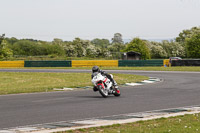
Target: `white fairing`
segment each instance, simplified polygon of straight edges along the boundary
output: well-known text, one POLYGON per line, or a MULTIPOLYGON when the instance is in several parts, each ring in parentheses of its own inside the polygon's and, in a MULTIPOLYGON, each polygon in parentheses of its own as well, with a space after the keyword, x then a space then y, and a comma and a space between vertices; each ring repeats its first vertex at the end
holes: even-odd
POLYGON ((100 81, 104 81, 105 79, 104 75, 103 77, 99 72, 97 75, 93 77, 92 82, 95 86, 97 86, 97 82, 100 81))

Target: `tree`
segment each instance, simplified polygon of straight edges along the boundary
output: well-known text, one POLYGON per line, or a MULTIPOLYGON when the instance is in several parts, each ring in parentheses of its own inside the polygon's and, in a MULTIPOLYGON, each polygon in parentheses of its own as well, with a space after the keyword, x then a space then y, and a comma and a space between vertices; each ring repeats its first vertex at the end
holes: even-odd
POLYGON ((54 41, 53 39, 52 44, 61 45, 63 44, 63 40, 58 38, 54 38, 54 41))
POLYGON ((112 43, 117 43, 124 44, 122 37, 122 34, 118 33, 115 33, 114 36, 114 38, 112 38, 112 43))
POLYGON ((113 57, 117 59, 121 58, 121 52, 124 48, 125 50, 125 45, 120 43, 114 43, 108 47, 108 49, 110 53, 112 56, 113 57))
POLYGON ((12 45, 19 40, 14 37, 11 38, 5 38, 5 39, 8 43, 8 44, 12 45))
POLYGON ((93 58, 98 56, 97 47, 96 49, 94 45, 89 45, 86 49, 86 56, 88 57, 92 57, 93 58))
POLYGON ((2 34, 0 37, 0 46, 3 40, 4 40, 5 34, 2 34))
POLYGON ((31 56, 35 56, 39 54, 35 54, 39 52, 37 51, 36 47, 35 42, 34 42, 27 40, 21 40, 13 44, 12 48, 14 52, 14 55, 22 55, 31 56))
POLYGON ((13 55, 12 50, 10 50, 7 46, 7 44, 5 40, 4 39, 5 35, 4 33, 1 37, 0 35, 0 59, 11 57, 13 55))
POLYGON ((167 57, 177 57, 175 56, 185 57, 185 49, 183 45, 180 44, 182 43, 176 42, 172 40, 170 42, 166 40, 164 40, 163 42, 162 40, 161 46, 163 47, 167 54, 167 57))
POLYGON ((176 37, 176 42, 178 42, 184 45, 185 43, 186 38, 190 38, 195 34, 196 34, 200 33, 200 27, 192 27, 192 28, 187 30, 183 30, 179 35, 180 36, 176 37))
POLYGON ((76 55, 75 46, 71 44, 73 43, 70 41, 69 42, 65 41, 62 46, 65 52, 66 56, 70 57, 74 57, 76 55))
POLYGON ((75 40, 73 40, 71 47, 75 50, 71 51, 74 53, 73 56, 78 57, 85 57, 83 56, 92 57, 97 57, 99 53, 98 50, 100 48, 95 48, 95 46, 88 40, 83 40, 79 38, 75 38, 75 40))
POLYGON ((95 38, 97 39, 94 39, 90 42, 93 44, 97 47, 106 48, 110 45, 110 43, 108 39, 101 39, 95 38))
POLYGON ((87 46, 88 45, 86 41, 85 43, 83 39, 82 41, 80 38, 75 38, 75 40, 73 40, 72 44, 76 53, 76 55, 74 56, 78 57, 82 57, 86 55, 86 49, 85 49, 87 46))
POLYGON ((157 42, 151 42, 149 47, 151 51, 151 58, 166 58, 167 56, 167 54, 163 47, 162 48, 161 43, 157 42))
POLYGON ((187 38, 186 41, 187 56, 187 57, 194 58, 200 58, 200 33, 196 34, 194 34, 191 38, 187 38))
POLYGON ((134 38, 131 42, 127 44, 125 49, 122 51, 127 52, 128 52, 132 51, 141 53, 141 58, 144 59, 150 59, 151 58, 150 55, 150 51, 146 44, 144 43, 146 42, 138 38, 134 38))
POLYGON ((188 40, 196 35, 200 33, 200 27, 192 27, 191 29, 183 30, 176 39, 176 42, 180 43, 184 48, 184 52, 186 56, 187 54, 187 57, 191 57, 192 55, 191 56, 191 51, 186 51, 191 49, 187 46, 186 45, 187 42, 185 41, 188 40))

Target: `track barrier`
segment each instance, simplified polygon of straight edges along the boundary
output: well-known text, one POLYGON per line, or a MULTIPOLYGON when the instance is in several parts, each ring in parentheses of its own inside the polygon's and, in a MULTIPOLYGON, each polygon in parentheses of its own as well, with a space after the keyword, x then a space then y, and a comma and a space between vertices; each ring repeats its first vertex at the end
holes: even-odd
POLYGON ((163 62, 163 66, 165 67, 169 67, 170 66, 169 61, 169 59, 164 59, 163 62))
POLYGON ((196 60, 172 60, 171 66, 200 66, 200 60, 198 59, 196 60))
POLYGON ((72 67, 91 67, 97 65, 95 66, 104 67, 118 67, 118 60, 72 60, 72 67))
MULTIPOLYGON (((81 60, 63 61, 0 61, 0 67, 91 67, 97 65, 95 66, 104 67, 132 67, 151 66, 162 66, 166 67, 170 65, 169 60, 170 59, 167 59, 163 60, 81 60)), ((173 60, 171 65, 174 66, 200 66, 200 60, 173 60)))
POLYGON ((119 67, 131 67, 146 66, 163 66, 163 60, 119 60, 119 67))
POLYGON ((24 67, 24 61, 0 61, 0 67, 24 67))
POLYGON ((23 66, 28 67, 71 67, 71 61, 25 61, 25 65, 23 66))

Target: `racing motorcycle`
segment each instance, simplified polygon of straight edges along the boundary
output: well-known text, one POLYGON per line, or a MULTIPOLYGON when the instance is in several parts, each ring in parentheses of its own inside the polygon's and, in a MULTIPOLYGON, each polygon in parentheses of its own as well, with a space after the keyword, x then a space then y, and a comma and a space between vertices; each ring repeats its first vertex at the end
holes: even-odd
MULTIPOLYGON (((109 79, 105 76, 100 73, 97 72, 93 74, 93 76, 92 80, 91 80, 94 85, 98 90, 101 95, 105 98, 109 96, 108 95, 114 94, 114 96, 120 96, 121 93, 120 92, 119 88, 115 88, 113 85, 113 83, 109 80, 111 79, 109 79)), ((112 78, 114 77, 112 76, 114 75, 110 74, 112 78)))

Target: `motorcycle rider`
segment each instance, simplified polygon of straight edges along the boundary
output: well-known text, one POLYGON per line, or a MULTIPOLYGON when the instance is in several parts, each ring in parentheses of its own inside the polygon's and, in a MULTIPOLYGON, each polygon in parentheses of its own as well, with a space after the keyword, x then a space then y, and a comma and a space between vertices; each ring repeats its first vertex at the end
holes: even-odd
MULTIPOLYGON (((110 74, 109 74, 104 71, 100 70, 98 66, 94 66, 92 69, 92 73, 91 78, 95 77, 94 76, 94 72, 95 74, 97 72, 103 74, 101 75, 105 75, 109 80, 110 78, 110 81, 114 84, 112 85, 116 88, 118 88, 116 81, 112 78, 110 74)), ((96 91, 98 91, 98 89, 94 86, 93 90, 96 91)))

